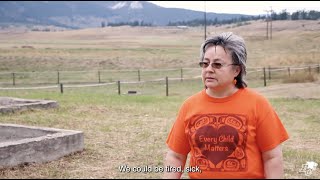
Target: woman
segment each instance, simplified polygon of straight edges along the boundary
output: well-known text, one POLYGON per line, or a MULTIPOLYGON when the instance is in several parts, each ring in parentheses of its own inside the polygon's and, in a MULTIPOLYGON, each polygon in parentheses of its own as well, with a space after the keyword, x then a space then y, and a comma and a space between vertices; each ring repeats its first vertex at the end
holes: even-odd
MULTIPOLYGON (((281 145, 282 142, 288 139, 288 135, 284 127, 276 113, 266 98, 248 88, 244 78, 246 74, 246 64, 247 54, 245 44, 242 38, 231 33, 223 33, 207 40, 201 45, 200 54, 200 65, 202 69, 202 80, 205 86, 205 89, 188 98, 181 107, 175 122, 168 137, 167 142, 169 150, 166 156, 165 167, 180 167, 188 172, 190 178, 283 178, 283 163, 281 145), (192 168, 185 167, 186 158, 190 152, 190 165, 192 168)), ((171 170, 164 173, 164 178, 180 178, 183 172, 175 172, 171 170)))

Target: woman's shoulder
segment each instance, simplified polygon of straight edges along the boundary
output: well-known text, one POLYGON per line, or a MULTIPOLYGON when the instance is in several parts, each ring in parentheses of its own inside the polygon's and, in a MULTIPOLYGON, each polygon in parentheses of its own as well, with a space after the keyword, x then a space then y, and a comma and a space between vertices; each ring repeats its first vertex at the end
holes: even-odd
POLYGON ((186 99, 185 100, 183 103, 184 104, 192 104, 198 102, 196 101, 201 101, 201 100, 204 96, 205 90, 202 90, 190 96, 186 99))
POLYGON ((254 89, 246 87, 246 88, 243 89, 244 93, 243 93, 246 99, 251 100, 260 101, 264 101, 264 102, 268 101, 266 97, 259 92, 254 89))

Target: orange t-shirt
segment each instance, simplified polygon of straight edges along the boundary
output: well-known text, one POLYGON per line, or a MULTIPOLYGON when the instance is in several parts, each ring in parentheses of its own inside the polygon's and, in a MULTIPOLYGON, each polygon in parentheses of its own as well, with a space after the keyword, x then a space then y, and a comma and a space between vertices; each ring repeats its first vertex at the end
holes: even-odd
POLYGON ((186 155, 191 151, 190 164, 194 168, 199 167, 202 172, 188 172, 189 178, 264 178, 264 170, 262 158, 262 152, 269 151, 289 138, 287 133, 279 118, 269 102, 261 95, 248 88, 239 89, 239 90, 231 96, 224 98, 215 98, 208 96, 204 90, 188 98, 181 107, 176 120, 170 132, 166 142, 169 148, 174 151, 181 154, 186 155))

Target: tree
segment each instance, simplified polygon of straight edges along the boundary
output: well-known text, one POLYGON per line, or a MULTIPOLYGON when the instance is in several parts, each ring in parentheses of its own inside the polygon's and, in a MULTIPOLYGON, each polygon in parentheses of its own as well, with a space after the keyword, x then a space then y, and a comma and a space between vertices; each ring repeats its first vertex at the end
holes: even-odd
POLYGON ((279 20, 287 20, 288 18, 288 11, 287 13, 286 9, 282 10, 282 11, 279 15, 279 20))
POLYGON ((279 19, 277 13, 276 14, 273 10, 271 14, 271 19, 274 20, 278 20, 279 19))
POLYGON ((298 10, 297 12, 293 12, 291 16, 291 20, 299 20, 300 14, 298 10))
POLYGON ((309 11, 308 15, 308 19, 311 20, 316 20, 320 18, 320 12, 312 10, 310 11, 309 11))
POLYGON ((304 11, 300 11, 301 20, 302 19, 304 20, 307 19, 307 12, 303 10, 304 11))

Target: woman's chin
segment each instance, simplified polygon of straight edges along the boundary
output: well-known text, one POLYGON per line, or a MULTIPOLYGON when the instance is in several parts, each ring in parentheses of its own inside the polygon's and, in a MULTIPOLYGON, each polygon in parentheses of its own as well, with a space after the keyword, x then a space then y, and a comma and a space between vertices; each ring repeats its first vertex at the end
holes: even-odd
POLYGON ((213 82, 206 82, 205 84, 207 88, 213 89, 217 87, 219 85, 217 83, 213 82))

